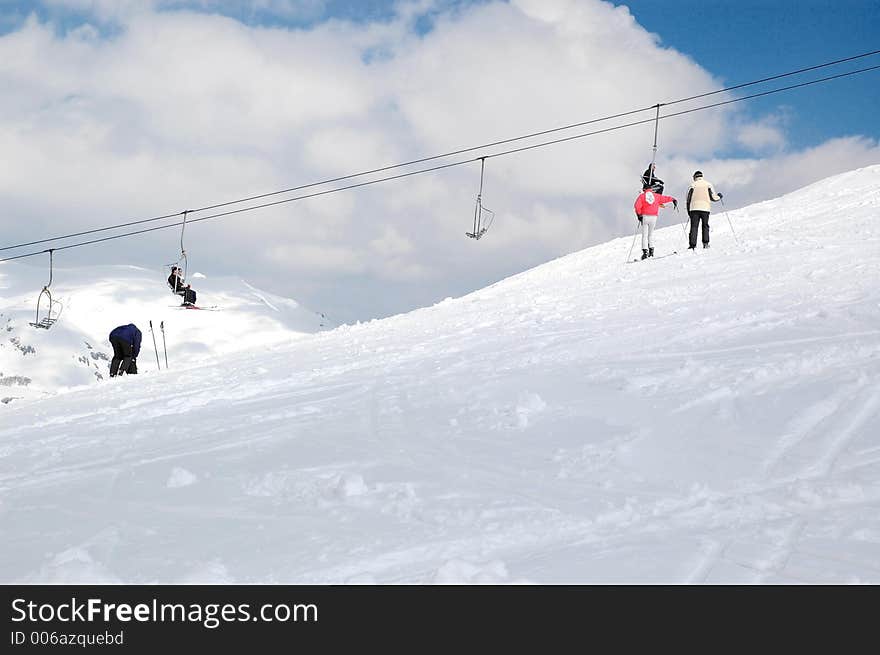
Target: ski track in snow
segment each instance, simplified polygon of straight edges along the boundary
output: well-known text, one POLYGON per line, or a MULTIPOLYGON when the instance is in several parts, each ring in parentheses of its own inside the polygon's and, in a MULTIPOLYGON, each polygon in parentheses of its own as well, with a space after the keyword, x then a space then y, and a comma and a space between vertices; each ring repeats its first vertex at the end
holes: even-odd
MULTIPOLYGON (((679 254, 642 265, 622 266, 630 235, 548 263, 465 297, 385 320, 349 326, 175 369, 63 390, 48 399, 0 408, 0 580, 29 582, 560 583, 570 582, 751 583, 880 582, 880 276, 864 253, 880 250, 880 166, 844 174, 797 192, 799 214, 782 198, 728 213, 743 243, 736 247, 723 215, 713 215, 712 250, 682 253, 680 225, 657 230, 658 244, 679 254)), ((291 300, 262 298, 252 289, 247 292, 274 310, 296 306, 291 300)))

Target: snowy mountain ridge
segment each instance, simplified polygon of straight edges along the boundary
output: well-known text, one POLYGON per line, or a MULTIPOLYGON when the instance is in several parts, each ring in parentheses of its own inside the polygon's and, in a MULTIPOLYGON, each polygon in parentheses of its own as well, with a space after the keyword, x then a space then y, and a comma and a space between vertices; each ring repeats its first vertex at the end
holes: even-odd
MULTIPOLYGON (((179 309, 180 298, 171 293, 160 273, 132 266, 98 266, 74 269, 56 268, 51 288, 53 299, 62 305, 60 319, 48 330, 34 328, 37 298, 48 273, 38 267, 7 263, 0 268, 0 412, 14 402, 51 396, 58 391, 107 379, 112 351, 107 336, 114 327, 134 322, 142 330, 143 340, 138 365, 142 373, 156 372, 157 364, 149 323, 153 323, 161 367, 165 367, 164 355, 167 348, 170 366, 187 367, 245 349, 268 348, 332 326, 329 320, 291 300, 260 291, 241 279, 194 274, 192 282, 205 305, 221 305, 222 313, 179 309), (164 350, 160 325, 164 325, 167 343, 164 350)), ((43 316, 47 306, 45 301, 40 311, 43 316)))
POLYGON ((0 580, 25 582, 566 583, 880 582, 880 272, 880 165, 839 175, 775 200, 712 216, 712 248, 686 252, 681 213, 661 211, 655 249, 662 259, 624 264, 632 235, 566 256, 460 298, 391 318, 327 331, 211 361, 67 391, 46 401, 7 406, 0 429, 0 580))

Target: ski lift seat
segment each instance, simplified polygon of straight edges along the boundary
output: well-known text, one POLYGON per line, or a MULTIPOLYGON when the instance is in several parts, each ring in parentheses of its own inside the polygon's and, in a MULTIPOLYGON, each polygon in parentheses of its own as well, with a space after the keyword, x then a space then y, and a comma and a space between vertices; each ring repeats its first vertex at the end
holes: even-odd
POLYGON ((52 327, 57 320, 57 318, 44 317, 38 322, 31 322, 28 324, 36 328, 48 329, 52 327))
POLYGON ((475 213, 475 226, 473 232, 466 232, 466 236, 473 239, 478 240, 488 231, 494 221, 495 212, 481 205, 481 198, 478 197, 475 213))
POLYGON ((53 278, 53 250, 49 249, 50 260, 50 276, 49 281, 43 288, 38 297, 36 305, 35 321, 28 323, 33 327, 47 330, 53 326, 60 317, 63 308, 63 304, 53 298, 50 288, 53 278))
POLYGON ((478 240, 486 233, 493 223, 495 216, 495 212, 487 208, 482 205, 482 198, 485 163, 486 156, 479 159, 481 164, 480 171, 480 185, 478 194, 476 198, 473 227, 472 231, 465 233, 467 237, 478 240))
MULTIPOLYGON (((169 289, 174 295, 183 296, 185 295, 185 291, 183 288, 179 289, 179 290, 175 288, 175 284, 170 281, 171 274, 166 277, 166 282, 169 289)), ((172 271, 175 267, 181 270, 181 262, 180 261, 170 264, 165 264, 165 272, 172 271)))

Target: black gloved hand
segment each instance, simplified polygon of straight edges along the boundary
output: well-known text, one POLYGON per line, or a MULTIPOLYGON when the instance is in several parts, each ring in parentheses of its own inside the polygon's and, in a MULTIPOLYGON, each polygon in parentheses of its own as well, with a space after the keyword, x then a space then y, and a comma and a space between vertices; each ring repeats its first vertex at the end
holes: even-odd
POLYGON ((677 209, 677 199, 673 199, 673 204, 675 209, 677 209))
POLYGON ((637 219, 639 223, 642 223, 642 216, 638 215, 637 214, 637 219))
POLYGON ((718 193, 719 200, 724 198, 722 193, 718 193))

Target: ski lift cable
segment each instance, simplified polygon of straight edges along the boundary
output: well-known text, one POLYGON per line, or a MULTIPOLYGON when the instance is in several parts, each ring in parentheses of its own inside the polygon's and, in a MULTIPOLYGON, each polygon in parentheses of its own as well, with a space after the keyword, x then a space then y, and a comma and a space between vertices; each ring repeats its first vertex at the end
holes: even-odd
MULTIPOLYGON (((188 220, 189 224, 205 221, 265 208, 353 189, 449 168, 477 161, 479 157, 463 161, 459 161, 368 181, 321 191, 253 206, 237 209, 188 220)), ((182 226, 182 222, 167 224, 100 238, 58 247, 54 250, 63 250, 114 240, 120 238, 148 233, 160 230, 178 227, 182 226)), ((33 256, 47 252, 47 250, 37 251, 0 259, 0 262, 10 261, 33 256)))
POLYGON ((723 89, 699 94, 686 98, 676 100, 661 104, 671 105, 711 96, 719 93, 731 91, 743 88, 808 72, 880 54, 880 50, 875 50, 856 55, 783 73, 756 80, 727 87, 723 89))
MULTIPOLYGON (((358 188, 459 166, 490 158, 501 157, 579 139, 680 116, 764 96, 809 86, 880 69, 880 64, 838 74, 728 100, 692 108, 605 128, 484 155, 480 157, 466 159, 358 183, 237 209, 188 220, 190 224, 223 217, 358 188)), ((57 247, 55 250, 63 250, 166 229, 182 226, 182 222, 172 223, 57 247)), ((47 249, 4 258, 0 258, 0 262, 16 260, 48 252, 47 249)))
MULTIPOLYGON (((145 219, 131 221, 74 233, 6 246, 0 247, 0 252, 45 243, 73 238, 136 225, 160 221, 190 213, 202 212, 316 187, 407 167, 474 151, 506 144, 597 123, 637 114, 654 108, 651 106, 606 116, 519 136, 430 156, 310 183, 284 189, 184 211, 145 219)), ((174 223, 168 227, 176 227, 181 223, 174 223)), ((720 93, 720 90, 712 93, 720 93)))
POLYGON ((661 115, 658 119, 652 118, 628 123, 591 132, 574 135, 495 153, 487 157, 498 157, 565 142, 586 137, 653 122, 657 120, 663 120, 739 102, 812 85, 880 69, 880 65, 860 69, 766 91, 719 102, 661 115))
POLYGON ((104 227, 87 230, 54 237, 47 238, 18 244, 9 246, 0 247, 0 252, 39 244, 68 239, 80 236, 84 236, 95 233, 128 227, 140 224, 165 220, 182 215, 182 211, 174 213, 145 219, 136 220, 104 227))
MULTIPOLYGON (((68 239, 153 222, 165 220, 187 213, 202 212, 316 187, 414 165, 478 150, 516 142, 588 125, 633 115, 657 108, 658 104, 647 107, 596 118, 471 147, 463 148, 439 154, 381 167, 276 191, 205 206, 200 208, 143 219, 129 221, 108 226, 1 247, 0 252, 35 245, 68 239)), ((660 105, 674 105, 808 72, 880 54, 880 50, 875 50, 755 80, 696 95, 667 102, 660 105)))

